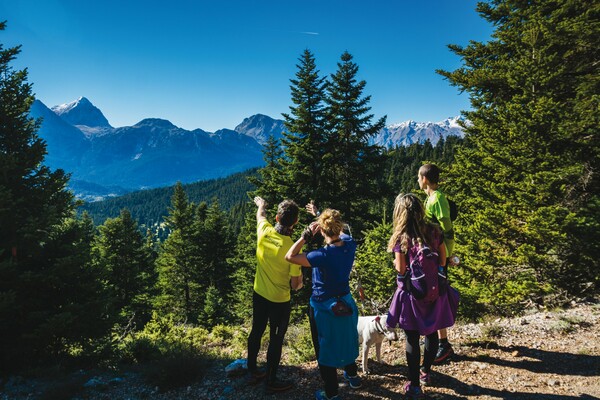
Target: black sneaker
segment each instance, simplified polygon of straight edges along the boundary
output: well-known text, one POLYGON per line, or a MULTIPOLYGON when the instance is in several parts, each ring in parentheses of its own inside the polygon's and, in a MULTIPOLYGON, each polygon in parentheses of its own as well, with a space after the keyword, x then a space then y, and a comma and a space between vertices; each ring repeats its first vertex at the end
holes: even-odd
POLYGON ((447 343, 440 343, 436 356, 433 363, 436 364, 440 364, 442 363, 451 357, 454 353, 453 349, 450 343, 446 342, 447 343))
POLYGON ((258 383, 263 380, 266 376, 266 371, 262 370, 258 370, 250 372, 250 370, 247 375, 246 382, 249 385, 254 385, 258 383))
POLYGON ((285 381, 277 379, 269 381, 266 384, 266 389, 265 389, 267 394, 271 394, 279 392, 282 392, 291 389, 294 385, 292 381, 285 381))

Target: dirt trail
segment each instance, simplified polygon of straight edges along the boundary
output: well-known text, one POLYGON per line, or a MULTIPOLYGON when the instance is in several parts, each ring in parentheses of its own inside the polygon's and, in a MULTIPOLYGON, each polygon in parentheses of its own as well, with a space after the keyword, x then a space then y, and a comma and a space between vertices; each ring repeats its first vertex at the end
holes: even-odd
MULTIPOLYGON (((432 374, 432 385, 424 389, 429 399, 526 399, 539 400, 600 399, 600 304, 574 304, 569 309, 551 312, 535 312, 517 318, 503 319, 477 324, 459 324, 450 330, 450 339, 456 351, 455 356, 446 364, 434 367, 432 374)), ((94 400, 145 399, 175 400, 192 399, 230 400, 265 399, 291 400, 313 399, 315 391, 323 386, 315 362, 294 366, 288 364, 284 358, 280 373, 281 378, 294 380, 297 384, 293 390, 275 395, 265 395, 262 385, 248 386, 243 377, 225 378, 224 365, 219 364, 210 369, 207 376, 194 385, 165 393, 158 393, 157 389, 144 382, 140 375, 133 372, 122 372, 100 377, 109 384, 77 390, 75 396, 66 398, 94 400)), ((340 398, 345 400, 364 399, 402 399, 402 386, 406 380, 407 369, 404 353, 404 340, 383 344, 383 363, 374 362, 374 348, 369 363, 372 374, 363 377, 363 387, 354 391, 344 384, 340 373, 340 398)), ((0 400, 27 399, 40 398, 43 392, 39 383, 23 381, 5 384, 0 393, 0 400)))
MULTIPOLYGON (((450 330, 450 338, 457 354, 446 364, 434 367, 432 374, 432 386, 425 388, 425 392, 431 399, 530 399, 534 400, 583 399, 600 399, 600 306, 592 304, 578 304, 566 310, 551 312, 537 312, 513 319, 500 319, 484 324, 470 324, 458 325, 450 330)), ((344 385, 340 389, 340 398, 345 399, 400 399, 407 372, 404 350, 404 340, 384 344, 383 363, 379 364, 371 359, 369 363, 373 373, 363 378, 363 387, 355 391, 344 385)), ((247 399, 274 398, 284 400, 314 398, 314 391, 321 387, 321 381, 316 368, 316 363, 309 363, 297 367, 283 366, 283 378, 296 379, 298 383, 296 390, 274 396, 265 396, 261 387, 246 387, 242 378, 212 381, 208 378, 201 391, 206 398, 217 399, 247 399), (230 391, 223 392, 223 383, 230 391)), ((371 355, 374 359, 374 348, 371 355)))

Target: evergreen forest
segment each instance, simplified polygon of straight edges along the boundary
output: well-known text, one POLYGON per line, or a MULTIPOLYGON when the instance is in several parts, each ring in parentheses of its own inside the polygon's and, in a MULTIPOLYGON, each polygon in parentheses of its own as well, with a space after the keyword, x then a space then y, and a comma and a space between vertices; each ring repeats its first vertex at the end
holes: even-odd
MULTIPOLYGON (((478 4, 478 13, 495 28, 490 41, 448 46, 462 61, 455 71, 438 70, 440 77, 470 96, 471 109, 465 112, 465 135, 388 150, 369 143, 369 139, 385 126, 386 117, 372 115, 367 83, 360 79, 359 66, 350 52, 342 52, 336 70, 326 75, 318 69, 315 55, 308 48, 298 58, 295 75, 290 79, 290 106, 284 118, 287 131, 280 142, 271 137, 264 148, 264 167, 222 179, 133 193, 98 203, 81 205, 67 189, 69 175, 45 166, 46 144, 37 134, 40 122, 28 117, 34 94, 26 70, 12 67, 21 47, 4 48, 0 39, 0 331, 0 375, 49 366, 148 364, 161 360, 177 371, 171 375, 163 371, 156 379, 186 380, 209 357, 219 356, 214 347, 228 348, 231 357, 243 357, 251 315, 256 243, 256 209, 250 198, 259 194, 269 203, 268 220, 273 222, 278 202, 289 197, 302 207, 309 202, 340 210, 359 244, 351 287, 363 313, 383 312, 396 284, 391 255, 385 250, 391 233, 393 201, 398 192, 413 192, 425 198, 417 183, 417 169, 427 161, 442 167, 442 189, 458 204, 459 216, 455 222, 456 250, 462 262, 450 270, 450 278, 461 295, 460 318, 467 320, 520 313, 532 305, 556 307, 576 298, 594 297, 599 294, 600 216, 600 172, 598 43, 600 4, 592 0, 538 1, 496 0, 478 4)), ((293 349, 298 360, 313 357, 306 316, 310 287, 292 294, 293 349)), ((312 217, 302 210, 295 240, 312 217)), ((0 22, 0 36, 9 23, 0 22)))

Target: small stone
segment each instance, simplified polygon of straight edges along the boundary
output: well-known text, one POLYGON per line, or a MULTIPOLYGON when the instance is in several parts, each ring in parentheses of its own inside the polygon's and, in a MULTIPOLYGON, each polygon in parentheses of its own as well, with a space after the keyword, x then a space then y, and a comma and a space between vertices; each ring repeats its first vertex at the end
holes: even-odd
POLYGON ((551 379, 547 381, 547 385, 552 387, 554 386, 558 386, 560 385, 560 381, 559 381, 555 379, 551 379))
POLYGON ((518 357, 520 354, 518 350, 515 350, 510 354, 514 357, 518 357))
POLYGON ((524 318, 522 320, 521 318, 520 324, 522 325, 526 325, 530 323, 524 318))
POLYGON ((104 384, 101 379, 102 378, 97 377, 93 377, 84 384, 83 386, 87 388, 97 388, 103 386, 104 384))

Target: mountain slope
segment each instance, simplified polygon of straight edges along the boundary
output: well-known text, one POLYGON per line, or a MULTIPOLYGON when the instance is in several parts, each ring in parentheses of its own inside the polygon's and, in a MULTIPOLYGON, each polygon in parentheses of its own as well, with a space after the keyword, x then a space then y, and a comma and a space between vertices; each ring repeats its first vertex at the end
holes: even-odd
POLYGON ((46 164, 53 168, 62 168, 68 172, 72 172, 78 169, 81 161, 81 155, 88 151, 91 144, 80 130, 65 121, 57 115, 40 101, 35 99, 30 110, 30 115, 35 118, 42 118, 42 123, 38 135, 46 141, 47 145, 47 155, 45 160, 46 164))
POLYGON ((243 120, 234 130, 238 132, 253 138, 262 145, 265 144, 269 136, 272 136, 279 140, 282 136, 282 132, 287 131, 282 120, 277 120, 262 114, 256 114, 243 120))
MULTIPOLYGON (((173 192, 173 186, 138 191, 101 201, 84 204, 79 211, 87 211, 93 219, 96 224, 102 224, 108 218, 117 217, 123 208, 129 209, 134 219, 138 221, 140 225, 151 226, 163 222, 163 217, 167 214, 173 192)), ((210 203, 216 197, 222 209, 228 210, 238 203, 248 200, 247 192, 254 190, 254 186, 248 182, 248 177, 257 173, 254 169, 234 174, 224 178, 206 180, 184 185, 184 189, 190 201, 195 203, 204 202, 210 203)))
MULTIPOLYGON (((262 165, 262 146, 249 136, 230 130, 222 130, 212 133, 198 129, 190 131, 177 127, 166 120, 155 118, 145 119, 130 127, 112 128, 99 110, 83 97, 74 102, 53 107, 54 113, 37 100, 31 112, 32 117, 45 117, 38 134, 49 143, 47 163, 54 168, 62 168, 72 173, 72 177, 88 189, 98 185, 106 187, 118 187, 128 190, 167 186, 179 181, 186 183, 221 177, 262 165)), ((109 194, 115 190, 98 190, 109 194)), ((93 197, 94 193, 89 191, 85 193, 93 197)))
MULTIPOLYGON (((198 129, 190 131, 177 127, 167 120, 156 118, 145 119, 132 126, 113 128, 100 110, 84 96, 75 101, 48 109, 44 104, 36 100, 31 110, 32 117, 44 117, 38 134, 48 142, 47 164, 53 168, 62 168, 71 173, 73 179, 78 181, 77 188, 86 187, 86 195, 93 197, 97 195, 90 189, 99 186, 97 196, 145 188, 152 188, 171 185, 178 181, 185 183, 221 177, 263 165, 262 146, 271 135, 280 140, 285 129, 283 121, 259 114, 246 118, 234 130, 222 129, 213 133, 198 129)), ((385 127, 370 142, 389 148, 431 141, 434 145, 440 138, 455 134, 462 137, 462 129, 459 125, 460 118, 453 118, 437 123, 419 123, 410 121, 385 127)))

